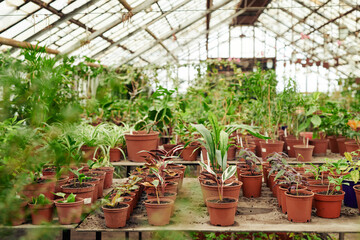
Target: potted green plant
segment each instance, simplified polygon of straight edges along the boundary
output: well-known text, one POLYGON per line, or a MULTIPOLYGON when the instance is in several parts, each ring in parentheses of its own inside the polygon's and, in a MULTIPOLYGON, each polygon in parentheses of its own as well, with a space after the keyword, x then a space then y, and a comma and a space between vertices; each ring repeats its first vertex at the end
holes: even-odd
POLYGON ((121 127, 114 124, 105 124, 105 123, 100 125, 98 129, 101 135, 99 140, 98 143, 104 154, 108 155, 110 163, 111 162, 117 162, 121 160, 122 159, 126 159, 125 153, 123 149, 123 147, 124 149, 126 144, 125 140, 124 133, 127 129, 127 127, 121 127))
POLYGON ((170 219, 172 210, 173 209, 174 201, 168 198, 162 198, 162 200, 159 196, 159 188, 162 189, 163 194, 165 191, 165 181, 158 173, 154 172, 158 179, 156 179, 151 182, 147 182, 143 183, 145 186, 152 187, 155 189, 156 195, 156 200, 154 199, 149 199, 145 201, 145 205, 147 213, 149 224, 157 226, 161 226, 169 224, 170 219))
POLYGON ((262 174, 259 168, 256 164, 259 163, 261 164, 261 160, 255 154, 255 153, 249 150, 242 150, 240 153, 240 158, 244 158, 245 159, 245 163, 248 168, 249 171, 241 173, 240 172, 241 180, 243 183, 242 187, 243 189, 243 193, 244 197, 251 198, 256 198, 261 196, 262 176, 262 174))
POLYGON ((347 183, 343 183, 345 176, 340 176, 335 178, 328 175, 329 184, 328 182, 328 188, 326 191, 322 190, 311 190, 314 194, 314 200, 316 211, 316 215, 320 217, 327 218, 338 218, 340 215, 342 202, 344 198, 345 192, 341 190, 342 184, 349 184, 347 183))
POLYGON ((292 178, 295 184, 288 188, 288 189, 285 193, 285 197, 288 219, 289 221, 294 222, 310 222, 311 218, 312 203, 314 195, 314 193, 304 189, 300 189, 298 185, 302 184, 302 180, 301 175, 296 175, 300 177, 292 178))
POLYGON ((31 212, 32 223, 36 225, 38 225, 44 223, 48 223, 52 221, 53 217, 53 210, 54 204, 50 199, 46 198, 44 194, 40 194, 39 196, 35 197, 33 197, 31 202, 28 204, 31 212))
POLYGON ((129 213, 130 205, 126 203, 124 203, 124 198, 122 197, 120 192, 117 192, 115 196, 109 201, 104 205, 102 207, 104 214, 105 221, 106 227, 111 228, 120 228, 125 226, 126 225, 127 217, 129 213))
MULTIPOLYGON (((224 186, 232 183, 226 183, 227 179, 228 180, 235 174, 236 170, 236 166, 232 165, 224 170, 221 176, 214 172, 211 167, 203 162, 200 162, 201 166, 211 175, 212 179, 216 184, 218 191, 218 196, 212 197, 207 197, 205 202, 210 216, 210 224, 217 226, 229 226, 234 224, 234 220, 237 207, 238 199, 238 193, 236 197, 230 197, 224 195, 224 186)), ((226 164, 222 166, 226 168, 226 164)))
POLYGON ((94 184, 85 182, 90 177, 86 177, 83 173, 79 173, 79 171, 71 170, 77 177, 77 181, 75 181, 72 183, 61 186, 61 188, 62 192, 68 194, 66 195, 70 195, 71 193, 75 194, 80 198, 82 198, 85 205, 90 205, 94 202, 93 197, 94 199, 94 193, 95 186, 94 184))
POLYGON ((56 193, 55 195, 59 197, 61 197, 61 199, 59 199, 55 200, 55 204, 60 224, 64 225, 68 225, 74 223, 79 223, 81 220, 82 209, 84 202, 83 198, 78 197, 72 193, 68 195, 67 199, 66 196, 68 194, 62 193, 56 193))

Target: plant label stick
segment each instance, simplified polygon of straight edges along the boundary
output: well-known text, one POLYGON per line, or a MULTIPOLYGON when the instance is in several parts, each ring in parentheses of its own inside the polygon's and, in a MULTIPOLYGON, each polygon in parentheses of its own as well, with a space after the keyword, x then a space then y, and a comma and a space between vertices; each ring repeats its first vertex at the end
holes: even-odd
POLYGON ((242 137, 240 137, 240 144, 242 148, 243 146, 243 144, 242 137))
POLYGON ((287 137, 287 128, 285 128, 284 131, 284 136, 287 137))

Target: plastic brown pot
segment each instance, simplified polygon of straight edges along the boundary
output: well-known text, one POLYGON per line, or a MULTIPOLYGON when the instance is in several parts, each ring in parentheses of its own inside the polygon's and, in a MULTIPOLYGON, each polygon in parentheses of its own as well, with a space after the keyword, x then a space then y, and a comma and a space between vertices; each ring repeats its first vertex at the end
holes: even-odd
POLYGON ((267 143, 264 141, 260 141, 261 151, 261 156, 263 160, 265 160, 267 156, 273 153, 278 152, 276 153, 281 153, 283 149, 284 142, 282 141, 278 141, 268 140, 268 143, 267 143))
POLYGON ((102 207, 102 209, 104 213, 105 223, 106 227, 111 228, 120 228, 125 226, 126 225, 127 215, 130 207, 129 204, 122 203, 118 205, 120 207, 114 208, 109 208, 105 206, 102 207))
POLYGON ((355 140, 353 139, 348 139, 343 137, 341 138, 337 138, 336 140, 338 145, 339 153, 342 156, 344 156, 345 151, 346 153, 345 142, 355 142, 355 140))
POLYGON ((29 202, 28 206, 29 206, 31 212, 32 224, 37 225, 39 225, 43 223, 48 223, 52 221, 53 217, 53 211, 54 203, 49 204, 45 205, 40 205, 30 204, 29 202))
POLYGON ((223 200, 227 200, 230 202, 218 202, 220 197, 216 196, 218 197, 210 197, 206 199, 206 204, 210 218, 210 224, 217 226, 230 226, 234 224, 234 221, 238 202, 238 198, 224 197, 223 196, 223 200))
POLYGON ((129 206, 129 207, 126 213, 126 220, 129 220, 130 218, 130 216, 133 210, 135 201, 134 198, 128 196, 124 196, 126 197, 123 197, 123 201, 119 202, 121 203, 128 204, 129 206))
MULTIPOLYGON (((167 185, 165 187, 165 191, 174 192, 178 192, 178 183, 174 182, 167 182, 167 185)), ((155 188, 153 187, 146 187, 145 190, 147 194, 154 193, 156 193, 155 188)), ((158 191, 160 192, 160 188, 157 189, 159 189, 158 191)))
POLYGON ((346 152, 352 153, 350 152, 358 151, 360 148, 360 146, 355 142, 346 142, 344 143, 345 145, 346 152))
POLYGON ((256 148, 255 146, 255 148, 256 156, 261 157, 262 157, 261 150, 261 146, 260 142, 265 140, 257 138, 256 138, 254 140, 256 148))
POLYGON ((302 139, 290 138, 285 138, 286 148, 287 152, 289 157, 293 158, 298 156, 295 152, 294 146, 297 145, 301 145, 303 144, 303 140, 302 139))
MULTIPOLYGON (((210 197, 219 197, 219 193, 217 184, 215 183, 211 183, 211 181, 205 181, 201 183, 201 188, 204 202, 206 202, 206 199, 210 197)), ((242 185, 242 182, 235 181, 233 186, 224 186, 223 191, 223 196, 227 198, 234 198, 238 199, 240 194, 240 190, 242 185)))
POLYGON ((176 144, 163 144, 164 150, 168 152, 172 149, 178 145, 176 144))
POLYGON ((74 203, 62 203, 58 202, 64 200, 62 199, 55 200, 55 206, 56 206, 60 224, 64 225, 68 225, 74 223, 79 223, 81 220, 82 209, 84 202, 83 198, 77 197, 76 198, 74 203))
POLYGON ((72 193, 76 195, 77 197, 82 198, 85 205, 91 205, 92 202, 93 204, 93 192, 95 188, 95 185, 90 183, 82 183, 82 187, 76 188, 74 188, 70 187, 74 184, 69 184, 61 186, 61 191, 65 193, 66 193, 66 197, 72 193))
POLYGON ((196 161, 199 153, 199 146, 197 145, 188 145, 188 146, 184 148, 181 152, 180 157, 185 161, 196 161))
POLYGON ((60 192, 61 192, 61 186, 66 184, 68 182, 69 178, 68 176, 63 176, 65 177, 62 177, 58 180, 56 181, 55 188, 55 193, 60 192))
POLYGON ((158 145, 159 132, 152 132, 148 133, 145 131, 135 131, 131 134, 129 133, 125 134, 125 136, 127 148, 128 157, 130 161, 141 162, 146 162, 144 158, 145 155, 146 157, 146 153, 138 153, 141 151, 148 151, 157 149, 158 145))
POLYGON ((304 195, 296 195, 290 194, 287 192, 285 192, 285 198, 287 209, 288 220, 292 222, 300 222, 298 223, 310 222, 311 218, 312 205, 312 201, 315 194, 306 190, 299 190, 294 194, 299 193, 304 195))
POLYGON ((51 193, 55 192, 55 183, 54 179, 50 178, 48 178, 42 177, 44 178, 40 178, 42 182, 40 183, 34 183, 26 185, 23 190, 23 194, 30 200, 33 198, 31 197, 36 197, 40 195, 40 194, 44 194, 46 198, 52 200, 54 199, 54 195, 51 193))
MULTIPOLYGON (((283 213, 285 214, 287 213, 287 209, 286 200, 285 192, 287 192, 289 187, 286 185, 279 185, 278 189, 278 193, 282 196, 280 196, 281 200, 281 208, 283 213)), ((306 190, 307 188, 307 187, 300 185, 299 184, 298 189, 302 189, 306 190)))
POLYGON ((337 136, 328 136, 330 149, 332 153, 339 153, 339 149, 337 141, 337 136))
POLYGON ((303 145, 294 145, 293 147, 295 154, 296 157, 298 161, 303 162, 309 162, 313 159, 312 158, 314 147, 313 145, 307 145, 309 146, 303 145))
POLYGON ((120 150, 116 148, 110 148, 109 156, 110 162, 119 162, 122 158, 123 156, 120 150))
MULTIPOLYGON (((93 203, 97 200, 98 196, 98 190, 100 182, 100 178, 91 177, 91 179, 88 179, 83 182, 94 184, 95 186, 93 192, 92 203, 93 203)), ((73 178, 69 183, 73 183, 75 182, 73 178)))
MULTIPOLYGON (((175 192, 165 192, 163 196, 160 191, 159 198, 160 200, 169 199, 173 200, 174 202, 174 204, 177 196, 177 193, 175 192)), ((156 194, 152 193, 147 195, 148 200, 155 200, 153 201, 157 200, 157 198, 156 194)), ((171 216, 173 216, 175 208, 175 204, 172 205, 171 216)))
POLYGON ((103 171, 107 172, 106 173, 104 181, 104 185, 103 189, 107 189, 111 187, 113 180, 114 167, 101 167, 99 168, 98 169, 98 170, 103 171))
POLYGON ((227 160, 235 160, 236 156, 236 146, 230 146, 227 153, 227 160))
POLYGON ((83 145, 81 148, 81 149, 83 153, 83 158, 87 160, 93 160, 93 159, 98 157, 99 153, 100 150, 98 148, 97 151, 96 149, 97 148, 93 146, 89 146, 83 145), (95 149, 96 150, 96 153, 95 154, 95 149))
POLYGON ((56 169, 54 168, 46 168, 42 170, 43 177, 44 176, 55 176, 56 174, 56 169))
POLYGON ((327 218, 336 218, 340 217, 341 208, 342 202, 344 198, 345 192, 341 190, 341 194, 335 195, 330 195, 320 194, 320 193, 325 191, 322 190, 311 190, 314 194, 315 205, 316 211, 316 215, 320 217, 327 218))
POLYGON ((161 200, 160 204, 158 204, 157 200, 146 200, 145 203, 146 210, 148 218, 148 221, 150 225, 159 226, 167 225, 170 221, 171 213, 174 202, 173 200, 166 198, 165 198, 161 200))
POLYGON ((261 196, 262 176, 262 174, 251 175, 251 173, 240 174, 241 176, 241 180, 243 183, 242 187, 243 195, 244 197, 251 198, 256 198, 261 196))
POLYGON ((311 139, 310 141, 309 139, 309 144, 313 145, 314 146, 313 155, 316 156, 325 156, 326 154, 328 143, 329 140, 327 139, 311 139))
POLYGON ((20 225, 25 222, 26 212, 25 214, 25 209, 28 204, 28 203, 24 201, 20 205, 18 211, 17 211, 11 215, 11 224, 12 226, 16 226, 20 225))
POLYGON ((104 171, 92 171, 84 174, 87 176, 94 177, 95 177, 100 179, 99 184, 97 186, 97 199, 100 198, 104 197, 103 196, 104 180, 105 180, 106 172, 104 171))

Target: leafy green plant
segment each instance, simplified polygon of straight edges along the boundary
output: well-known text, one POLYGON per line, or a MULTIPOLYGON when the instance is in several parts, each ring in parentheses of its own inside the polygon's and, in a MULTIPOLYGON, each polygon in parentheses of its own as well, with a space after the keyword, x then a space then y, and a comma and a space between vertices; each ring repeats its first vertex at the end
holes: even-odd
POLYGON ((66 195, 65 193, 57 192, 59 193, 55 193, 53 194, 59 197, 63 198, 64 199, 57 202, 62 203, 74 203, 76 200, 76 195, 72 193, 70 194, 69 194, 67 198, 66 197, 65 199, 66 195))
POLYGON ((36 197, 32 197, 32 199, 31 204, 38 205, 47 205, 53 203, 47 198, 46 198, 44 194, 40 194, 40 195, 36 197))

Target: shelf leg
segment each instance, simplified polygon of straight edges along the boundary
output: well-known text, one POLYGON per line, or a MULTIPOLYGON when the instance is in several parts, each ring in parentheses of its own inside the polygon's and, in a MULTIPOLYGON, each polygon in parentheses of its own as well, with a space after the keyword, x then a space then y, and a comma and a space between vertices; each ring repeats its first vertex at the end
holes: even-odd
POLYGON ((96 234, 96 240, 101 240, 102 238, 102 232, 97 231, 96 234))
POLYGON ((138 232, 138 240, 142 240, 142 232, 138 232))
POLYGON ((129 232, 125 232, 125 240, 129 240, 129 232))
POLYGON ((71 238, 71 233, 70 229, 64 229, 62 232, 62 240, 70 240, 71 238))
POLYGON ((345 238, 345 233, 339 233, 339 240, 344 240, 345 238))
POLYGON ((126 166, 126 177, 129 177, 130 175, 130 171, 131 167, 130 166, 126 166))

